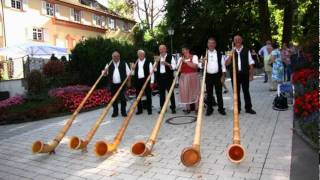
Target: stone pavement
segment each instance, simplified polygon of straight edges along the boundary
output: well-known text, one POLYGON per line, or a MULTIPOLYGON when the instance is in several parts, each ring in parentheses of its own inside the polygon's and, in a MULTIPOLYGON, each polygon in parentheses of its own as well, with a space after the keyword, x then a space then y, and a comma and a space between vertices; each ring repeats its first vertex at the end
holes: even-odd
MULTIPOLYGON (((153 179, 178 180, 204 179, 211 180, 233 180, 253 179, 270 180, 282 180, 290 178, 290 173, 292 134, 292 110, 280 112, 272 110, 272 103, 275 93, 268 91, 268 85, 263 83, 261 77, 257 77, 251 84, 251 92, 254 108, 258 115, 250 115, 243 112, 240 115, 240 123, 242 144, 246 149, 246 159, 238 166, 229 162, 225 154, 226 149, 232 142, 232 93, 224 94, 224 100, 228 116, 222 116, 215 111, 211 117, 204 117, 202 132, 201 150, 202 160, 198 166, 190 168, 184 167, 179 160, 182 149, 192 144, 194 133, 195 123, 179 125, 163 124, 159 134, 158 140, 154 147, 153 156, 140 158, 132 156, 130 152, 130 147, 136 140, 147 140, 158 114, 158 97, 153 97, 154 110, 151 116, 144 114, 139 116, 135 115, 130 123, 122 142, 117 152, 107 158, 97 158, 93 153, 93 145, 98 140, 104 139, 111 141, 115 135, 122 121, 121 117, 110 119, 111 110, 106 120, 98 130, 88 147, 89 152, 85 153, 70 150, 67 144, 70 136, 77 135, 84 137, 102 110, 96 110, 80 114, 61 143, 57 148, 55 155, 39 154, 32 154, 31 149, 32 142, 39 139, 49 142, 63 126, 68 116, 41 121, 7 126, 0 126, 0 179, 10 180, 19 179, 37 179, 41 180, 52 179, 115 179, 134 180, 132 179, 147 180, 153 179)), ((168 111, 166 118, 183 115, 182 109, 178 109, 178 113, 174 116, 168 111)), ((230 88, 230 80, 226 82, 230 88)), ((180 118, 175 121, 183 121, 180 118)))

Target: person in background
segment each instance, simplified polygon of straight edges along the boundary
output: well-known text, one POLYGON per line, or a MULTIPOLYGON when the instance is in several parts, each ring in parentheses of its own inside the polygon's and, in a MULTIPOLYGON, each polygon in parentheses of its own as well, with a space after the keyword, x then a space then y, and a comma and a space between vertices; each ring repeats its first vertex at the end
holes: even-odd
MULTIPOLYGON (((152 73, 153 69, 151 61, 150 61, 145 58, 145 52, 142 50, 138 50, 137 54, 138 56, 138 63, 136 66, 132 64, 132 69, 134 70, 132 75, 134 76, 134 86, 136 90, 136 96, 137 98, 146 80, 150 73, 152 73)), ((144 95, 145 94, 147 99, 146 102, 148 114, 151 115, 152 113, 152 101, 151 90, 154 85, 154 74, 151 74, 151 79, 144 91, 144 95)), ((141 101, 141 99, 138 104, 138 109, 136 113, 138 115, 142 114, 143 113, 143 109, 141 101)))
POLYGON ((266 74, 267 72, 268 79, 270 79, 269 84, 270 84, 269 89, 270 91, 272 88, 272 68, 271 57, 272 49, 273 51, 272 45, 268 45, 267 47, 267 51, 268 55, 264 57, 264 67, 266 74))
POLYGON ((281 53, 278 47, 278 45, 277 43, 273 43, 272 47, 273 47, 272 53, 271 54, 270 63, 272 63, 272 84, 271 89, 272 91, 276 91, 277 89, 277 85, 282 83, 284 79, 284 64, 282 60, 281 53))
POLYGON ((185 107, 187 108, 183 111, 186 113, 190 113, 192 109, 193 104, 194 106, 195 111, 197 111, 200 92, 200 82, 198 76, 198 58, 196 55, 192 55, 190 51, 190 48, 186 46, 185 45, 182 49, 182 56, 178 61, 178 66, 181 62, 181 72, 179 80, 179 88, 180 104, 187 106, 185 107))
MULTIPOLYGON (((130 74, 130 70, 128 64, 125 62, 120 60, 120 54, 117 50, 112 53, 112 60, 108 68, 108 63, 105 68, 102 73, 106 75, 109 82, 111 86, 110 87, 111 92, 112 96, 114 96, 127 76, 129 76, 128 83, 129 85, 131 81, 130 74)), ((127 115, 126 110, 126 106, 125 89, 127 88, 122 88, 122 89, 118 97, 113 104, 113 110, 112 117, 117 117, 119 112, 118 107, 118 103, 120 97, 121 107, 121 115, 124 117, 128 116, 127 115)))
POLYGON ((283 43, 281 50, 281 55, 282 61, 284 65, 284 75, 283 77, 284 79, 282 80, 287 81, 290 79, 287 78, 288 70, 289 70, 288 68, 290 64, 290 53, 287 43, 283 43))
MULTIPOLYGON (((268 55, 267 47, 272 45, 272 42, 269 40, 267 40, 265 45, 258 51, 258 53, 261 57, 266 58, 264 57, 268 55)), ((265 79, 264 83, 267 83, 268 81, 268 77, 266 71, 265 72, 265 79)))

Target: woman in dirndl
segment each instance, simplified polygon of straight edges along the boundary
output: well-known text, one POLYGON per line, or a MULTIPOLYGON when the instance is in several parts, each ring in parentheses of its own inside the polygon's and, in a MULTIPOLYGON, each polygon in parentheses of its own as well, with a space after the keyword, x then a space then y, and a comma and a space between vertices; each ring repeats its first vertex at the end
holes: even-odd
POLYGON ((200 81, 198 75, 198 66, 199 62, 197 56, 190 53, 190 48, 186 47, 182 47, 182 57, 178 60, 178 64, 182 63, 181 66, 181 72, 179 80, 179 86, 180 104, 185 105, 185 109, 184 112, 189 113, 191 112, 193 106, 195 111, 197 111, 198 107, 198 102, 200 94, 200 81))

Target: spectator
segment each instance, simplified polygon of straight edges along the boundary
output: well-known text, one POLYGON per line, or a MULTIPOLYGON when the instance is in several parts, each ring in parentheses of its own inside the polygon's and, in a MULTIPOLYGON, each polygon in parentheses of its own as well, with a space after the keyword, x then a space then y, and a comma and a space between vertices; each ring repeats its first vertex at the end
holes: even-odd
POLYGON ((272 64, 272 81, 271 90, 274 91, 277 89, 277 85, 282 83, 284 79, 284 65, 281 57, 281 53, 278 47, 277 43, 273 43, 272 48, 273 46, 273 49, 271 55, 271 61, 270 61, 272 64))

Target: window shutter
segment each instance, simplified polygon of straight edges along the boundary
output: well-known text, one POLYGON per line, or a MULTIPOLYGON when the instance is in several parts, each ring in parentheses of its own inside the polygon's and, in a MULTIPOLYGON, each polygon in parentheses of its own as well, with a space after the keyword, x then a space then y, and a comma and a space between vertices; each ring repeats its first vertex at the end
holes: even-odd
POLYGON ((94 13, 93 15, 93 25, 95 26, 97 23, 97 17, 94 13))
POLYGON ((48 29, 43 29, 43 38, 44 42, 48 42, 49 40, 49 38, 48 29))
POLYGON ((33 28, 31 27, 26 27, 25 30, 25 36, 27 40, 33 40, 33 28))
POLYGON ((29 8, 28 4, 28 0, 24 0, 22 1, 23 3, 22 9, 25 11, 27 11, 29 8))
POLYGON ((103 16, 101 16, 102 20, 101 18, 102 22, 102 27, 105 28, 106 24, 106 18, 103 16))
POLYGON ((80 18, 81 22, 80 20, 81 23, 85 23, 84 12, 82 11, 80 11, 80 18))
POLYGON ((47 14, 46 7, 46 1, 42 1, 42 14, 46 15, 47 14))
POLYGON ((56 18, 60 18, 60 6, 57 4, 55 4, 55 16, 56 18))
POLYGON ((74 21, 74 9, 72 8, 70 8, 70 20, 73 21, 74 21))
POLYGON ((5 4, 7 7, 11 7, 11 0, 5 0, 5 4))

